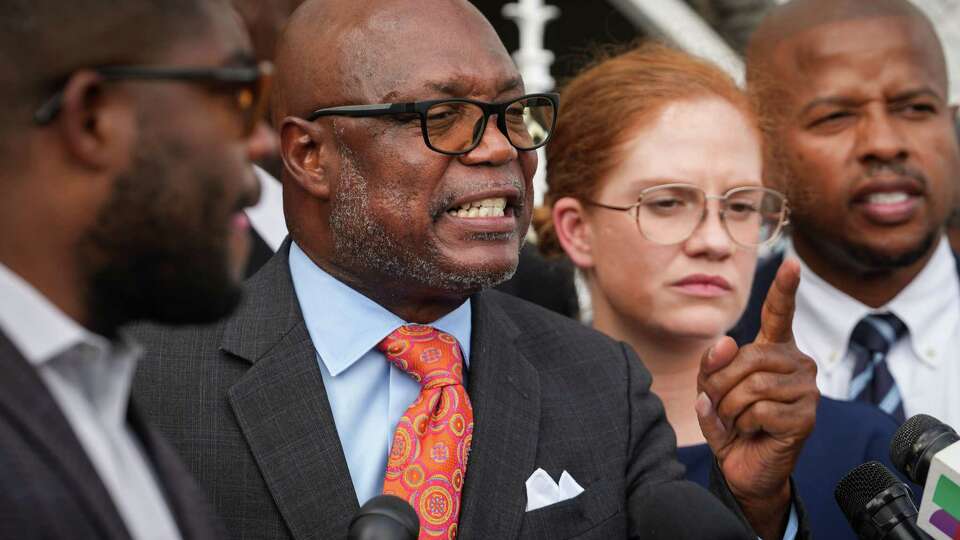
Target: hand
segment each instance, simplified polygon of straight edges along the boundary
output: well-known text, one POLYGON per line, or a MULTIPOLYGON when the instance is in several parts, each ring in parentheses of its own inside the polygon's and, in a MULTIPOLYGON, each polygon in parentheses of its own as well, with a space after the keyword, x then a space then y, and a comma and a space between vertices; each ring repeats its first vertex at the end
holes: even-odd
POLYGON ((786 525, 790 502, 790 477, 804 442, 814 427, 818 392, 816 385, 816 364, 797 349, 792 332, 792 323, 800 270, 796 261, 787 260, 781 266, 762 307, 760 332, 755 342, 740 349, 730 337, 723 338, 703 355, 698 378, 698 399, 696 408, 701 429, 716 458, 729 486, 755 531, 764 538, 780 538, 786 525))

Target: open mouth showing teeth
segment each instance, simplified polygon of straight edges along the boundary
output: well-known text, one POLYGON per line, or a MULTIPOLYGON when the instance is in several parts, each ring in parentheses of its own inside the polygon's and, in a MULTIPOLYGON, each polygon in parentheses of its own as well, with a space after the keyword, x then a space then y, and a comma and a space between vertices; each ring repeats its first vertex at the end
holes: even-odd
POLYGON ((447 214, 452 217, 470 218, 489 217, 505 217, 507 208, 507 202, 506 198, 500 197, 498 198, 492 198, 466 203, 458 207, 447 210, 447 214))
POLYGON ((910 195, 901 191, 896 192, 879 192, 871 194, 865 198, 865 202, 869 204, 879 204, 884 205, 901 203, 907 201, 910 197, 910 195))

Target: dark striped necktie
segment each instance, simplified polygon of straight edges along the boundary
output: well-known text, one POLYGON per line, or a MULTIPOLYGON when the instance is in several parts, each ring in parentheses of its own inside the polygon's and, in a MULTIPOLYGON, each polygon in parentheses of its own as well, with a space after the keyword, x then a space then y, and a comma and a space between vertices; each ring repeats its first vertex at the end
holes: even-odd
POLYGON ((857 325, 852 332, 849 350, 855 360, 855 364, 848 392, 849 399, 873 404, 895 417, 900 423, 905 419, 901 395, 887 365, 886 356, 891 347, 907 333, 907 327, 901 320, 891 313, 866 315, 857 325))

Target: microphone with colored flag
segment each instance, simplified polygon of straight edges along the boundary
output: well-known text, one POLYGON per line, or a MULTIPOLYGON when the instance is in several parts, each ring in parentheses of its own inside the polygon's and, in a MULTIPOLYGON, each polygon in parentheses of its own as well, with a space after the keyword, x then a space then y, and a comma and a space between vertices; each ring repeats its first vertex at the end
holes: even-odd
POLYGON ((917 521, 918 525, 934 539, 943 540, 960 540, 960 436, 950 427, 933 417, 921 414, 911 417, 896 432, 890 447, 891 459, 895 466, 916 484, 925 486, 917 521))

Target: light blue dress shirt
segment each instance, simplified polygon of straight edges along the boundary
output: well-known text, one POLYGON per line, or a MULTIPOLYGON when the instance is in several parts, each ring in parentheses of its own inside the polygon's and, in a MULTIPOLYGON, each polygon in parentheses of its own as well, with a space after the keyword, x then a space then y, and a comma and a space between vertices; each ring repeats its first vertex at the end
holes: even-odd
MULTIPOLYGON (((296 244, 291 243, 289 263, 293 283, 307 329, 316 350, 319 365, 338 433, 358 500, 361 505, 382 492, 384 474, 394 430, 402 415, 419 394, 420 386, 413 378, 387 361, 384 355, 375 349, 376 345, 398 327, 407 323, 375 302, 334 278, 314 264, 296 244)), ((471 309, 469 300, 456 309, 430 325, 454 336, 459 342, 467 368, 469 368, 471 327, 471 309)))

